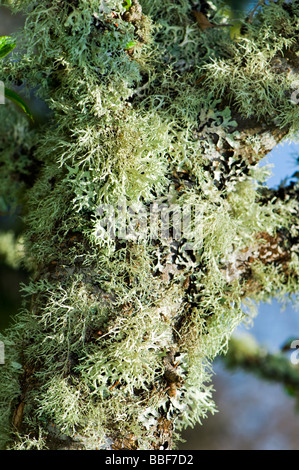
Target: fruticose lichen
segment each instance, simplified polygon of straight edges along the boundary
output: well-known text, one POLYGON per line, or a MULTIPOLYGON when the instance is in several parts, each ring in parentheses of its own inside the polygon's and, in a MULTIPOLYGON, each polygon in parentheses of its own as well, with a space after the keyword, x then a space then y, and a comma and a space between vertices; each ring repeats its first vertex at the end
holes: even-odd
MULTIPOLYGON (((271 60, 284 58, 284 52, 294 44, 298 28, 298 6, 272 2, 255 15, 244 36, 232 40, 229 28, 211 28, 201 31, 191 11, 197 6, 186 0, 133 1, 129 12, 123 0, 21 1, 10 1, 5 4, 26 14, 25 28, 14 36, 20 49, 1 64, 0 78, 12 85, 20 80, 49 106, 49 120, 45 125, 33 126, 9 104, 0 108, 2 132, 0 146, 2 205, 22 204, 24 261, 33 278, 22 288, 25 303, 13 326, 1 337, 7 353, 5 365, 1 366, 0 402, 2 447, 50 449, 55 439, 81 449, 109 448, 123 436, 129 448, 146 449, 163 445, 160 421, 171 423, 175 442, 183 428, 194 425, 215 410, 212 393, 210 364, 217 355, 225 353, 231 333, 240 322, 251 320, 242 305, 248 297, 256 301, 279 293, 292 295, 298 287, 299 254, 293 251, 288 273, 282 266, 264 263, 251 253, 251 289, 246 283, 246 276, 236 275, 237 265, 258 232, 266 232, 274 239, 278 230, 291 228, 298 200, 261 202, 260 192, 268 173, 257 166, 267 144, 257 136, 241 136, 236 114, 266 123, 264 139, 271 139, 271 126, 287 127, 290 132, 298 131, 298 107, 290 101, 290 89, 298 83, 298 73, 278 74, 271 60), (132 208, 141 204, 147 209, 158 200, 177 208, 197 207, 201 222, 194 228, 192 249, 183 250, 185 241, 161 236, 153 240, 148 229, 143 237, 104 237, 98 208, 106 206, 117 210, 122 199, 132 208), (251 149, 252 160, 242 150, 245 144, 251 149)), ((220 2, 210 1, 210 19, 217 23, 226 21, 220 2)))

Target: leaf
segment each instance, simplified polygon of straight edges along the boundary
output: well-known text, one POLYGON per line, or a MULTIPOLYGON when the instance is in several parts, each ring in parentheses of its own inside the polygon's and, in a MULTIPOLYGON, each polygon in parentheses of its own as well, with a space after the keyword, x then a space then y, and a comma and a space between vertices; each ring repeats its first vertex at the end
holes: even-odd
POLYGON ((199 11, 193 10, 192 12, 195 17, 198 24, 201 30, 204 31, 205 29, 213 27, 213 28, 218 27, 229 27, 233 25, 229 24, 219 24, 221 25, 211 23, 205 15, 199 11))
POLYGON ((210 27, 214 27, 214 26, 203 13, 199 12, 200 11, 193 10, 192 12, 195 17, 198 24, 201 30, 204 30, 210 27))
POLYGON ((5 88, 5 97, 6 97, 16 104, 29 116, 32 121, 34 121, 34 119, 30 110, 28 106, 18 94, 12 90, 5 88))
POLYGON ((130 41, 126 44, 125 48, 126 50, 131 48, 135 46, 137 43, 134 41, 130 41))
POLYGON ((9 36, 4 36, 0 37, 0 59, 4 57, 10 53, 15 47, 16 45, 9 36))
POLYGON ((132 4, 131 0, 125 0, 124 2, 124 6, 126 10, 126 11, 130 11, 129 10, 132 4))

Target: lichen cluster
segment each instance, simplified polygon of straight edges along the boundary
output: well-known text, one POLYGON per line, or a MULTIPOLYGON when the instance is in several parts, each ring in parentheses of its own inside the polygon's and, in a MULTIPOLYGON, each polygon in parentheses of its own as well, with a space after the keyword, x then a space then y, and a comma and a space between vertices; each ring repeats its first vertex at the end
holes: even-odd
MULTIPOLYGON (((24 449, 50 447, 56 439, 84 449, 107 448, 122 437, 130 448, 144 449, 162 446, 162 423, 170 422, 176 440, 181 429, 198 422, 215 409, 212 395, 210 362, 226 350, 229 339, 237 324, 250 318, 241 306, 247 299, 296 292, 299 266, 298 253, 292 252, 287 275, 280 265, 270 265, 255 258, 249 270, 260 290, 248 289, 245 276, 226 275, 236 253, 246 250, 256 233, 263 231, 274 237, 277 231, 291 226, 298 200, 261 202, 258 193, 268 173, 256 165, 265 152, 258 136, 241 136, 234 115, 263 119, 268 127, 280 125, 295 133, 298 128, 298 109, 288 96, 298 77, 279 75, 270 62, 295 42, 298 25, 298 7, 284 10, 282 1, 266 6, 247 28, 246 37, 232 39, 228 28, 211 28, 202 32, 191 12, 197 6, 186 0, 125 2, 121 0, 34 1, 6 1, 15 11, 22 9, 27 18, 24 30, 15 36, 20 50, 1 64, 0 79, 17 83, 21 80, 50 108, 47 125, 32 126, 9 105, 0 108, 2 132, 0 146, 2 206, 22 204, 25 229, 23 236, 25 266, 32 272, 32 280, 23 288, 24 305, 13 327, 0 339, 5 343, 6 363, 1 368, 0 403, 2 444, 24 449), (159 198, 180 207, 193 206, 200 209, 201 219, 196 229, 193 250, 183 250, 184 241, 161 238, 153 241, 148 231, 143 239, 108 239, 100 235, 98 208, 104 204, 116 209, 121 197, 131 206, 141 203, 147 208, 159 198), (251 160, 243 153, 244 139, 253 156, 251 160)), ((211 19, 215 22, 226 21, 220 2, 209 2, 211 19)))

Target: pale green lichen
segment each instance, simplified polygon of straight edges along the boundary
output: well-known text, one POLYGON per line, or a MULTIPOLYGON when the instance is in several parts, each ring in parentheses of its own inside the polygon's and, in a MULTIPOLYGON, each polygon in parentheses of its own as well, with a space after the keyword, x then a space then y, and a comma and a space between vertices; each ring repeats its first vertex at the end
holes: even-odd
MULTIPOLYGON (((274 65, 296 41, 296 32, 299 27, 299 13, 298 6, 294 6, 292 16, 280 6, 284 2, 272 2, 264 9, 260 10, 251 24, 246 24, 247 32, 246 37, 239 37, 235 42, 227 43, 221 42, 224 49, 223 58, 212 58, 210 62, 204 66, 206 76, 205 83, 214 96, 227 98, 246 117, 266 118, 273 121, 279 126, 294 126, 294 131, 298 131, 298 106, 291 100, 292 88, 298 88, 298 75, 289 67, 288 72, 283 74, 283 63, 280 69, 274 65)), ((285 63, 285 68, 290 64, 285 63)))
MULTIPOLYGON (((67 437, 89 449, 109 447, 117 431, 120 435, 135 434, 140 450, 159 442, 156 430, 158 409, 173 421, 175 433, 216 411, 212 396, 210 361, 227 350, 230 336, 237 325, 249 317, 242 307, 243 279, 226 280, 223 264, 235 250, 245 249, 259 230, 274 235, 278 229, 291 227, 299 203, 274 201, 261 205, 258 194, 266 175, 255 163, 244 162, 238 154, 239 135, 230 104, 221 100, 224 91, 244 118, 252 115, 296 128, 297 109, 289 100, 288 93, 293 79, 287 78, 283 84, 267 66, 275 55, 294 42, 297 20, 289 17, 279 2, 265 7, 265 12, 256 16, 245 37, 232 42, 228 29, 212 27, 203 34, 196 23, 188 0, 141 1, 144 15, 134 23, 124 19, 126 8, 123 1, 110 0, 105 2, 79 0, 75 6, 59 1, 28 2, 7 1, 16 10, 22 8, 27 14, 25 30, 15 37, 23 48, 0 71, 0 78, 13 81, 21 77, 49 106, 51 112, 49 124, 29 130, 24 117, 13 114, 10 109, 0 109, 5 128, 0 145, 4 193, 23 204, 24 238, 26 265, 33 273, 32 280, 23 289, 24 307, 4 340, 8 351, 8 360, 1 372, 0 399, 3 441, 14 438, 13 448, 47 448, 49 436, 67 437), (194 232, 196 241, 193 255, 178 251, 176 263, 170 262, 172 246, 166 238, 153 243, 148 232, 142 240, 107 240, 101 237, 98 209, 100 204, 108 204, 116 210, 121 197, 131 205, 142 203, 146 207, 157 200, 174 202, 181 209, 191 205, 200 209, 201 219, 194 232), (174 397, 169 395, 165 378, 165 358, 174 347, 182 381, 174 397), (9 424, 22 391, 26 396, 23 424, 27 432, 14 434, 9 424), (236 150, 229 163, 237 169, 220 180, 221 151, 229 147, 236 150), (30 381, 25 391, 19 389, 20 370, 13 365, 21 363, 29 367, 36 383, 30 381), (176 172, 188 174, 188 181, 182 179, 180 189, 172 186, 176 172), (12 155, 22 177, 12 185, 12 155), (138 43, 130 53, 125 46, 131 41, 138 43), (187 276, 192 286, 187 293, 184 284, 187 276)), ((271 295, 294 293, 298 285, 298 256, 293 252, 290 267, 292 275, 287 277, 279 266, 267 266, 257 260, 252 266, 252 274, 262 291, 255 300, 271 295)), ((259 139, 247 137, 256 158, 261 150, 259 139)), ((217 2, 209 2, 216 21, 221 21, 217 2)))

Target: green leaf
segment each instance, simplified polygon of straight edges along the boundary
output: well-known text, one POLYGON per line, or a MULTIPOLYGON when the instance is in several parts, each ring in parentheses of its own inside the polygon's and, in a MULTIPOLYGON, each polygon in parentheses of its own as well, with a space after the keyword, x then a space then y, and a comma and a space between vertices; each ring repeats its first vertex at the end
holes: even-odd
POLYGON ((32 121, 34 121, 34 119, 30 110, 28 106, 18 94, 12 90, 5 88, 5 97, 6 97, 16 104, 29 116, 32 121))
POLYGON ((130 41, 126 44, 125 48, 126 50, 131 48, 135 46, 137 43, 134 41, 130 41))
POLYGON ((9 36, 4 36, 0 37, 0 59, 4 57, 10 53, 15 47, 16 45, 9 36))
POLYGON ((131 0, 125 0, 124 2, 124 6, 127 11, 129 10, 132 4, 131 0))

